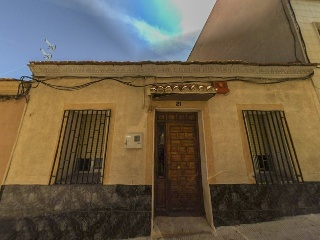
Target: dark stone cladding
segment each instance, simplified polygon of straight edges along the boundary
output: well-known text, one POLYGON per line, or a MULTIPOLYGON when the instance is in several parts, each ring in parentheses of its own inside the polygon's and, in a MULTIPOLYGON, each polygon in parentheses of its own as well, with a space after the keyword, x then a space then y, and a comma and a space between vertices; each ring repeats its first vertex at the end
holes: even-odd
POLYGON ((306 182, 301 184, 275 185, 234 184, 224 184, 210 185, 212 208, 215 227, 223 226, 254 223, 275 220, 283 217, 315 213, 320 213, 320 182, 306 182))
POLYGON ((8 185, 2 187, 0 207, 0 239, 100 239, 124 239, 143 236, 149 236, 151 232, 152 187, 148 185, 53 185, 49 186, 37 185, 8 185))

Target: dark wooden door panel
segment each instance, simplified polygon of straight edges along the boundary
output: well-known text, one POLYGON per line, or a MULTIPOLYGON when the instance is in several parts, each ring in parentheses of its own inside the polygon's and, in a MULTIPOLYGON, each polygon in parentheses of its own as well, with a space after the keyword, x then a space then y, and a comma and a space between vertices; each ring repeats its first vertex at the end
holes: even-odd
MULTIPOLYGON (((165 164, 166 174, 160 178, 158 176, 156 171, 155 176, 155 189, 157 190, 155 195, 156 211, 161 209, 168 214, 179 213, 184 213, 187 215, 191 213, 200 215, 203 214, 202 187, 201 181, 198 139, 198 129, 196 113, 166 113, 168 114, 161 113, 161 117, 157 116, 156 120, 165 122, 165 145, 164 149, 166 155, 165 164)), ((157 164, 157 159, 155 163, 157 164)))
POLYGON ((169 171, 168 172, 168 179, 170 183, 169 193, 170 205, 172 211, 196 211, 199 206, 198 199, 197 177, 198 173, 197 167, 195 163, 198 160, 197 155, 194 150, 197 143, 196 139, 194 137, 197 131, 195 124, 182 123, 176 122, 176 123, 167 123, 167 135, 169 138, 167 141, 167 162, 169 171))

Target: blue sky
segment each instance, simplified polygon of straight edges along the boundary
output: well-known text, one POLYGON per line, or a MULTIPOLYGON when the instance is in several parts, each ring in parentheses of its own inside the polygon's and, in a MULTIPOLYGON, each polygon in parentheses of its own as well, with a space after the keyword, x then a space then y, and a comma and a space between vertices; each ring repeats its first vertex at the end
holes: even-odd
POLYGON ((82 61, 86 60, 101 61, 142 61, 146 60, 161 61, 186 60, 214 5, 215 0, 0 0, 0 78, 19 78, 24 75, 32 75, 27 65, 30 61, 44 61, 40 48, 48 52, 47 46, 44 41, 45 37, 58 48, 51 55, 53 61, 82 61))

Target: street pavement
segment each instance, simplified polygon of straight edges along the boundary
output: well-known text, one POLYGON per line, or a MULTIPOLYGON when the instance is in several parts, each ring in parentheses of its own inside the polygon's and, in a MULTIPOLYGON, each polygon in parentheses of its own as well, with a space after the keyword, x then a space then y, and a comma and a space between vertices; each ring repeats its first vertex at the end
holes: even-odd
MULTIPOLYGON (((201 233, 189 235, 175 236, 170 237, 166 238, 156 238, 154 239, 175 240, 207 240, 211 239, 216 240, 320 240, 320 214, 311 214, 309 215, 304 215, 284 218, 280 220, 273 221, 260 223, 250 224, 246 224, 234 226, 224 226, 216 228, 212 233, 201 233)), ((135 238, 135 240, 148 240, 152 237, 142 237, 140 238, 135 238)))

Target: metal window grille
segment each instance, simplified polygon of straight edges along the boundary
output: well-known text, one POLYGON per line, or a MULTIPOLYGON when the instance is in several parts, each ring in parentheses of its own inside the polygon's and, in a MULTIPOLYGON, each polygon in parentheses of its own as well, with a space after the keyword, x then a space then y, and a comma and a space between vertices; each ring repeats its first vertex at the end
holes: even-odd
POLYGON ((303 178, 295 150, 293 145, 292 138, 289 131, 284 111, 268 111, 244 110, 242 113, 243 117, 253 165, 255 177, 257 184, 281 184, 303 182, 303 178))
POLYGON ((85 184, 102 183, 106 152, 109 129, 111 113, 111 110, 65 110, 61 127, 58 145, 55 156, 54 167, 52 170, 50 183, 59 184, 85 184))

